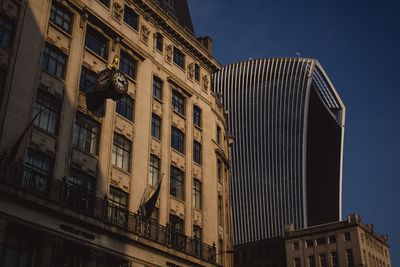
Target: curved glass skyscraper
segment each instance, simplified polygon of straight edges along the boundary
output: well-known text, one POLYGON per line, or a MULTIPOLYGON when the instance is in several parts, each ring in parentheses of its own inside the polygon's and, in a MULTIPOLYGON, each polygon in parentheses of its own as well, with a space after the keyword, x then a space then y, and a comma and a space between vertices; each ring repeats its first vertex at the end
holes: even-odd
POLYGON ((236 244, 264 239, 282 234, 286 224, 294 224, 295 229, 335 221, 341 219, 342 156, 345 108, 338 94, 318 61, 312 59, 296 58, 275 58, 273 59, 251 60, 226 66, 219 72, 214 75, 214 91, 221 96, 221 100, 229 112, 229 127, 236 140, 232 150, 233 171, 232 182, 234 243, 236 244))

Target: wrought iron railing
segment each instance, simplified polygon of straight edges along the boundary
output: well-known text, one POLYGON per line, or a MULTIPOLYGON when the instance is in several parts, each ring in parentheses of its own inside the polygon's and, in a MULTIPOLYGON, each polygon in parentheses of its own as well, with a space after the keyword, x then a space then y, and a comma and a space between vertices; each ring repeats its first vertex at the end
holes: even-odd
POLYGON ((130 232, 198 258, 212 263, 216 263, 216 249, 215 245, 211 246, 202 242, 198 239, 189 237, 185 235, 181 232, 169 226, 165 226, 152 219, 146 219, 135 213, 130 212, 125 208, 118 207, 106 199, 99 198, 92 192, 76 186, 67 183, 65 179, 62 181, 52 178, 24 165, 24 164, 11 161, 3 157, 0 160, 0 183, 5 184, 19 190, 65 207, 79 213, 123 229, 128 232, 130 232))

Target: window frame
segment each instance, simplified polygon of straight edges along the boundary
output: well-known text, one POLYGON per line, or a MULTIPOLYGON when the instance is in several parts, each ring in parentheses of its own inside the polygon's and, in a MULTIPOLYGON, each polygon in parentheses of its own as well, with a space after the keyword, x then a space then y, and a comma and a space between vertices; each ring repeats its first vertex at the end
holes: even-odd
POLYGON ((33 118, 38 115, 35 120, 33 123, 35 126, 43 130, 52 135, 57 135, 59 130, 59 123, 60 113, 62 102, 54 96, 39 89, 38 88, 36 95, 35 103, 33 108, 32 117, 33 118), (45 125, 41 126, 42 119, 44 119, 47 118, 45 125), (51 125, 55 125, 52 128, 51 125), (38 116, 39 111, 40 113, 38 116))
POLYGON ((184 189, 185 181, 185 174, 182 170, 172 165, 170 167, 170 195, 174 197, 183 201, 185 200, 185 187, 184 189))
POLYGON ((163 93, 163 89, 164 83, 162 79, 155 75, 153 75, 153 84, 152 82, 153 90, 153 97, 155 97, 157 99, 162 100, 163 93))
POLYGON ((175 90, 173 90, 172 93, 172 97, 171 102, 173 111, 174 111, 183 116, 185 116, 185 109, 186 99, 182 94, 175 90))
POLYGON ((95 90, 97 77, 97 73, 83 66, 81 68, 80 80, 79 87, 79 91, 84 93, 86 94, 95 90))
POLYGON ((105 60, 108 60, 109 48, 109 39, 96 29, 88 25, 86 29, 85 38, 85 45, 84 43, 85 48, 94 53, 98 56, 105 60), (97 47, 93 47, 92 45, 99 46, 97 47))
POLYGON ((196 141, 197 140, 193 140, 193 161, 200 165, 202 165, 202 145, 201 143, 196 141))
POLYGON ((174 46, 173 51, 173 63, 177 66, 183 70, 185 70, 186 62, 186 57, 184 53, 178 48, 174 46))
POLYGON ((49 21, 53 24, 58 28, 69 34, 71 34, 72 30, 73 20, 73 13, 66 7, 54 1, 52 1, 52 6, 50 12, 49 21), (58 17, 62 21, 60 22, 56 21, 58 17), (67 28, 65 24, 65 23, 67 23, 67 28))
POLYGON ((134 120, 134 108, 135 102, 133 98, 132 97, 128 95, 124 95, 124 96, 116 101, 115 110, 116 113, 123 117, 131 122, 135 121, 134 120))
POLYGON ((124 73, 130 78, 134 80, 136 80, 137 76, 138 64, 138 60, 132 55, 125 51, 121 49, 120 53, 120 57, 119 70, 120 70, 124 73))
POLYGON ((113 205, 118 207, 120 208, 127 209, 129 205, 129 193, 128 193, 121 189, 115 186, 111 185, 109 187, 108 197, 108 201, 110 201, 113 205), (117 199, 121 200, 124 196, 126 199, 126 203, 120 202, 122 201, 117 201, 117 199))
POLYGON ((3 16, 1 17, 0 18, 0 46, 6 49, 10 49, 12 46, 13 41, 14 37, 15 25, 12 21, 3 16))
POLYGON ((224 220, 223 211, 223 199, 221 195, 218 195, 217 203, 218 223, 219 225, 223 225, 223 218, 224 220))
POLYGON ((163 35, 159 32, 156 32, 154 36, 155 38, 155 47, 158 52, 163 53, 164 39, 163 35))
POLYGON ((200 107, 196 105, 193 105, 193 121, 194 125, 200 128, 202 127, 202 111, 200 107))
POLYGON ((195 62, 194 69, 194 79, 198 82, 200 82, 200 76, 201 78, 200 71, 200 65, 196 63, 195 62))
POLYGON ((171 127, 171 148, 183 154, 185 154, 185 135, 179 128, 172 126, 171 127))
POLYGON ((112 148, 112 157, 111 161, 113 165, 114 166, 128 172, 130 171, 131 163, 132 145, 132 141, 128 139, 124 136, 115 132, 114 132, 112 148), (117 163, 121 160, 121 164, 117 163), (117 152, 120 151, 119 153, 117 152))
POLYGON ((197 179, 193 179, 193 207, 197 209, 202 210, 202 185, 201 181, 197 179))
POLYGON ((161 159, 155 155, 151 154, 150 153, 149 166, 148 179, 148 183, 154 187, 156 187, 158 184, 160 180, 161 168, 161 159), (156 180, 155 178, 156 176, 156 180))
POLYGON ((124 8, 124 15, 123 19, 124 23, 134 30, 137 31, 138 31, 139 27, 139 14, 138 14, 131 8, 127 5, 125 5, 124 8), (133 15, 133 17, 128 17, 129 15, 133 15), (134 22, 134 23, 131 22, 135 21, 134 22))
POLYGON ((46 42, 43 51, 42 55, 41 70, 44 71, 50 75, 59 79, 64 80, 65 76, 65 71, 67 63, 67 58, 68 56, 58 48, 46 42))
POLYGON ((78 149, 94 155, 98 155, 98 148, 100 139, 100 135, 101 127, 99 123, 80 112, 77 112, 75 117, 73 137, 72 144, 78 149), (84 140, 82 145, 81 140, 84 140), (97 127, 97 131, 95 130, 97 127), (83 138, 81 137, 83 134, 83 138))
POLYGON ((96 191, 96 177, 90 175, 85 172, 82 171, 72 167, 69 170, 67 178, 67 182, 75 187, 77 187, 84 190, 93 193, 97 192, 96 191), (77 180, 81 180, 82 181, 84 185, 80 185, 82 184, 76 182, 77 180))
POLYGON ((158 140, 161 140, 161 133, 162 121, 161 117, 154 113, 152 113, 151 128, 151 136, 158 140))

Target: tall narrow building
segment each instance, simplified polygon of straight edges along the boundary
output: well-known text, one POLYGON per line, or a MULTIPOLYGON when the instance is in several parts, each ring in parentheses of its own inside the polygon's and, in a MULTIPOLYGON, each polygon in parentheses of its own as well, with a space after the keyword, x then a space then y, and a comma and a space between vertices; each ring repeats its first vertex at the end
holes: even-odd
POLYGON ((214 75, 214 91, 219 94, 225 107, 229 113, 229 129, 236 139, 232 151, 232 186, 234 243, 238 244, 281 235, 286 224, 294 224, 296 229, 339 220, 341 219, 342 156, 345 112, 345 107, 331 82, 318 61, 312 59, 296 58, 272 58, 274 59, 251 60, 226 66, 219 72, 214 75))
POLYGON ((0 257, 0 266, 40 267, 77 266, 137 267, 152 266, 231 266, 231 246, 228 148, 224 108, 211 90, 211 74, 222 68, 212 55, 210 37, 196 39, 186 0, 1 0, 0 5, 0 257), (100 108, 91 108, 88 99, 97 96, 93 103, 100 103, 100 108))

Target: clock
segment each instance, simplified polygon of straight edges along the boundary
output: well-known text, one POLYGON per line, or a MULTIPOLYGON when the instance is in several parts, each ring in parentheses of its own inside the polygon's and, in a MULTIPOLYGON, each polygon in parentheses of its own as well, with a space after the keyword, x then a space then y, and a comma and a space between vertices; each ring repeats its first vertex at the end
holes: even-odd
POLYGON ((113 71, 111 79, 114 87, 118 94, 125 94, 128 90, 128 80, 123 72, 119 71, 120 70, 116 70, 114 71, 113 71))
POLYGON ((100 91, 104 91, 104 90, 108 89, 109 86, 111 81, 111 71, 110 69, 106 69, 100 72, 99 73, 96 82, 96 90, 100 91))

